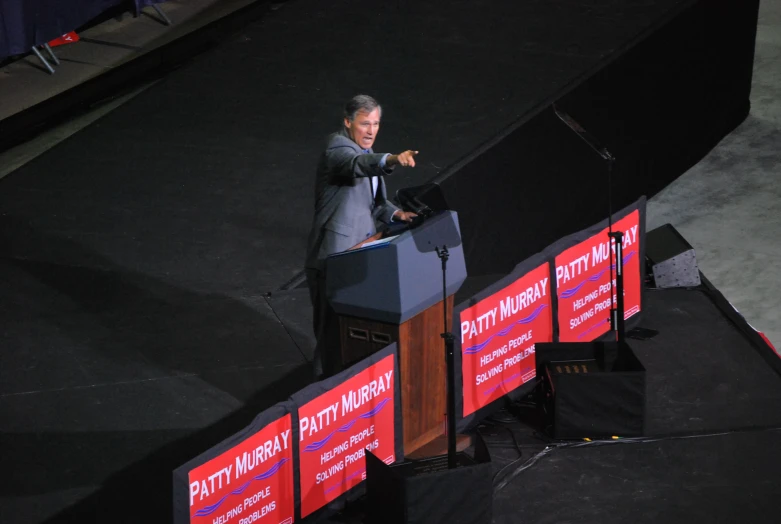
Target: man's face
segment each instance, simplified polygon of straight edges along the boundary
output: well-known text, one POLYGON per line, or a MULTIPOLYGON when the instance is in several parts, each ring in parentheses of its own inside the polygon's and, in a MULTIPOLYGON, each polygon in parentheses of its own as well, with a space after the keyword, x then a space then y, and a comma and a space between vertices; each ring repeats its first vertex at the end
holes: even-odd
POLYGON ((376 138, 379 129, 380 119, 380 115, 379 108, 376 108, 370 112, 359 111, 352 122, 346 117, 344 123, 350 137, 355 142, 363 149, 367 149, 371 148, 376 138))

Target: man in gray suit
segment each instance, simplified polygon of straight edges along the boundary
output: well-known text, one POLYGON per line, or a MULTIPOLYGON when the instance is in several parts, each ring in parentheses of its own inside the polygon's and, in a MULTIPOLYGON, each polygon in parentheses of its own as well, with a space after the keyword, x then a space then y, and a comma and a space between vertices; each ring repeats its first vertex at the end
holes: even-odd
POLYGON ((325 151, 321 155, 317 170, 315 189, 315 213, 308 241, 306 264, 307 282, 314 311, 313 325, 317 341, 313 363, 316 377, 331 375, 338 371, 338 364, 330 358, 325 348, 335 348, 339 343, 335 315, 328 302, 325 293, 325 260, 328 255, 350 249, 375 234, 377 222, 410 221, 417 215, 399 209, 388 200, 383 176, 391 174, 396 166, 414 167, 416 151, 408 150, 396 155, 374 153, 372 147, 378 133, 382 109, 376 100, 366 95, 356 95, 345 105, 343 130, 329 136, 325 151))

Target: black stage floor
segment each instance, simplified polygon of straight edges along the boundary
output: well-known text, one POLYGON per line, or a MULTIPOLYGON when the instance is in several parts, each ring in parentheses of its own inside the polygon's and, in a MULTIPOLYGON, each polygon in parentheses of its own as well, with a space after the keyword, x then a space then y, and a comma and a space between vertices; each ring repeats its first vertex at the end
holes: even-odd
POLYGON ((658 330, 660 335, 648 341, 629 340, 647 370, 647 438, 599 442, 544 443, 535 429, 533 411, 520 405, 518 414, 529 424, 511 423, 489 425, 482 427, 496 460, 494 522, 671 522, 778 522, 778 513, 773 502, 781 493, 777 478, 781 462, 781 377, 763 358, 772 349, 751 343, 712 301, 713 293, 699 289, 652 291, 646 293, 646 309, 641 326, 658 330), (519 458, 510 434, 525 451, 517 466, 530 466, 519 473, 516 466, 505 467, 519 458), (540 453, 538 460, 526 464, 540 453))
MULTIPOLYGON (((646 437, 597 441, 552 441, 547 435, 534 402, 534 394, 506 404, 475 428, 488 445, 494 468, 494 524, 583 522, 663 522, 687 524, 691 522, 779 522, 776 501, 781 492, 777 479, 781 461, 781 361, 768 346, 754 343, 719 307, 719 294, 704 287, 688 290, 652 290, 647 292, 642 327, 659 331, 652 340, 628 340, 647 370, 646 437), (769 367, 767 357, 777 360, 769 367)), ((365 509, 360 502, 332 517, 328 523, 362 523, 365 509)))
MULTIPOLYGON (((276 291, 301 269, 312 206, 313 171, 325 135, 340 126, 340 106, 355 92, 371 92, 384 103, 383 129, 377 144, 379 150, 420 149, 420 167, 390 178, 390 189, 426 182, 505 129, 611 61, 643 35, 694 2, 679 0, 569 2, 557 1, 388 2, 370 7, 356 1, 293 0, 163 79, 160 83, 0 181, 0 344, 0 447, 5 474, 0 482, 0 522, 169 522, 172 469, 249 423, 254 414, 309 383, 312 346, 306 290, 276 291)), ((779 424, 779 380, 724 322, 704 318, 696 295, 657 293, 649 301, 647 323, 657 322, 662 335, 640 348, 651 377, 653 428, 684 432, 779 424), (675 307, 655 301, 674 295, 675 307), (697 328, 704 339, 689 336, 697 328)), ((559 450, 562 485, 577 482, 587 465, 563 459, 580 454, 597 464, 611 449, 559 450)), ((524 498, 514 482, 498 494, 497 515, 505 514, 524 498)), ((542 461, 538 473, 528 470, 520 482, 548 474, 542 461)), ((535 489, 554 486, 557 467, 535 489)), ((667 441, 618 450, 682 445, 667 441)), ((728 437, 748 440, 754 432, 728 437)))
POLYGON ((685 439, 555 450, 523 473, 494 498, 494 522, 498 524, 526 522, 544 523, 589 522, 623 523, 628 522, 661 522, 678 523, 701 522, 779 522, 778 510, 774 502, 781 492, 777 482, 781 454, 778 450, 781 442, 781 431, 747 431, 685 439))
POLYGON ((66 265, 111 270, 115 264, 183 288, 235 297, 254 296, 276 289, 301 269, 313 205, 313 172, 326 135, 341 127, 341 106, 356 92, 370 92, 384 104, 383 127, 375 148, 382 151, 420 150, 420 166, 388 178, 389 189, 424 183, 550 98, 606 64, 643 33, 693 2, 684 0, 570 2, 487 0, 414 2, 401 0, 369 6, 353 0, 333 2, 294 0, 168 76, 152 88, 3 180, 0 204, 3 214, 32 229, 32 237, 12 231, 13 256, 66 265), (40 245, 49 235, 67 239, 83 248, 75 252, 40 245))

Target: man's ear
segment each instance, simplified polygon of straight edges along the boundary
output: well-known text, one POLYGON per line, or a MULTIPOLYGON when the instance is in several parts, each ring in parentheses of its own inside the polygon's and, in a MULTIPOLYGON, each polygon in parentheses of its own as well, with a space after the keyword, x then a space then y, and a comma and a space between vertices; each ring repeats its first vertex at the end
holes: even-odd
POLYGON ((344 119, 344 124, 347 129, 350 129, 351 127, 351 122, 346 116, 344 119))

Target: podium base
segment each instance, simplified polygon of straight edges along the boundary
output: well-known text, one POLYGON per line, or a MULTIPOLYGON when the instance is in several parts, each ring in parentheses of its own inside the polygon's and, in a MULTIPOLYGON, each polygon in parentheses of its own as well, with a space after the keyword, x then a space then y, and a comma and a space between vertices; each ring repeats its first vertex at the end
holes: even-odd
MULTIPOLYGON (((443 434, 412 452, 405 455, 407 459, 418 460, 447 454, 447 437, 443 434)), ((457 452, 461 452, 468 448, 472 443, 472 439, 469 435, 461 434, 456 435, 456 448, 457 452)))

